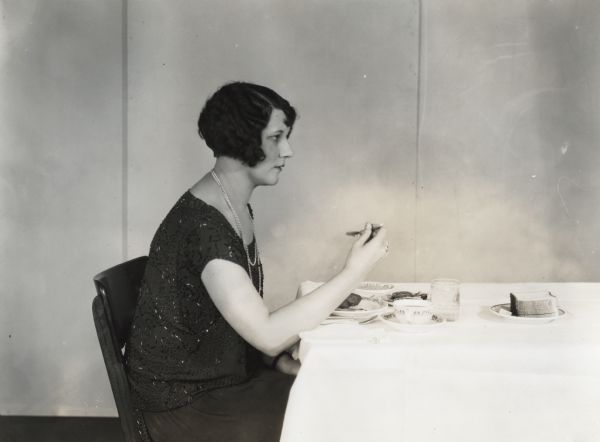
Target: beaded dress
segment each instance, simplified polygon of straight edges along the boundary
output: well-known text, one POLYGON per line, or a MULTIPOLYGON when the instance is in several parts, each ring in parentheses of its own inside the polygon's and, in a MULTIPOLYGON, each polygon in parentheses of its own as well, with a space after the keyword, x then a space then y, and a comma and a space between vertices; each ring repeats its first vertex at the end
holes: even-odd
MULTIPOLYGON (((211 259, 223 259, 238 264, 249 272, 255 288, 262 287, 262 272, 260 260, 256 260, 256 265, 248 269, 246 253, 241 239, 223 215, 214 207, 195 197, 188 190, 177 202, 161 224, 153 239, 129 338, 126 346, 125 361, 134 405, 138 410, 156 412, 174 409, 191 403, 195 397, 205 392, 242 383, 251 378, 262 365, 260 352, 243 340, 223 318, 209 296, 201 280, 201 272, 211 259)), ((256 259, 256 246, 252 243, 249 248, 252 261, 256 259)))

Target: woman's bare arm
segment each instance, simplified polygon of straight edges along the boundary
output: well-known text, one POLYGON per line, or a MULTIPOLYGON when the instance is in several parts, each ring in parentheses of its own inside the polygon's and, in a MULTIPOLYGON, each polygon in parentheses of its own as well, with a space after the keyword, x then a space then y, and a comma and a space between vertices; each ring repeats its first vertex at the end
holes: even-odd
POLYGON ((247 342, 267 355, 274 356, 284 350, 297 341, 299 332, 316 327, 337 307, 362 280, 380 258, 385 255, 385 230, 381 229, 373 239, 367 242, 371 230, 369 225, 364 234, 354 243, 343 269, 330 280, 309 294, 288 304, 273 312, 269 312, 268 308, 257 292, 243 267, 229 261, 216 259, 209 262, 202 272, 202 280, 212 300, 225 319, 247 342))

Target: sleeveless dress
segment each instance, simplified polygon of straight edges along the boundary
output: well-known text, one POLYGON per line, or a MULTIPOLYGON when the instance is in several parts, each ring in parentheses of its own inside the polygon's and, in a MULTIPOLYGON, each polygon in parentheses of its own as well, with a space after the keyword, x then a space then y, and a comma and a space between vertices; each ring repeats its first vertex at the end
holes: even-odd
MULTIPOLYGON (((263 364, 260 352, 238 335, 217 310, 201 280, 202 269, 213 259, 223 259, 238 264, 248 273, 247 261, 242 241, 224 216, 214 207, 195 197, 188 190, 167 214, 152 240, 149 257, 125 351, 125 362, 134 406, 143 419, 153 441, 278 441, 288 396, 294 377, 271 370, 263 364)), ((260 273, 258 261, 249 274, 258 291, 260 273)), ((256 249, 254 242, 249 248, 251 255, 256 249)))

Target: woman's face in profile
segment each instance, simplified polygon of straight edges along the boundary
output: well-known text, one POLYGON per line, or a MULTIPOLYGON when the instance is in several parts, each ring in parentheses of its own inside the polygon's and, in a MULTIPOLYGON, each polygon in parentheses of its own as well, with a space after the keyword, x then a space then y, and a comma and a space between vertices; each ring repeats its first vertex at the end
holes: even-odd
POLYGON ((274 109, 271 114, 269 122, 262 132, 262 143, 261 147, 265 154, 265 159, 250 169, 250 173, 256 185, 275 185, 279 180, 279 175, 283 169, 287 159, 293 156, 288 137, 290 129, 285 123, 285 116, 284 112, 278 109, 274 109))

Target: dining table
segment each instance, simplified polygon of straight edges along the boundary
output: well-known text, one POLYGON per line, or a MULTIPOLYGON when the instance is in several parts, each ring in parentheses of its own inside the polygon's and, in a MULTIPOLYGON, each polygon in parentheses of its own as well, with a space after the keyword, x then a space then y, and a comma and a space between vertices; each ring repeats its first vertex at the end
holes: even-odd
MULTIPOLYGON (((600 283, 530 283, 461 283, 460 288, 460 315, 456 321, 437 323, 430 327, 394 327, 379 317, 363 325, 354 319, 327 322, 300 334, 298 355, 301 367, 289 395, 280 442, 455 441, 499 442, 510 441, 537 442, 600 441, 600 283), (518 317, 497 315, 491 310, 491 306, 510 302, 510 292, 545 290, 555 295, 562 314, 548 321, 521 321, 518 317)), ((430 283, 409 283, 393 282, 393 290, 428 293, 430 283)), ((302 296, 318 285, 307 281, 299 288, 302 296)))

